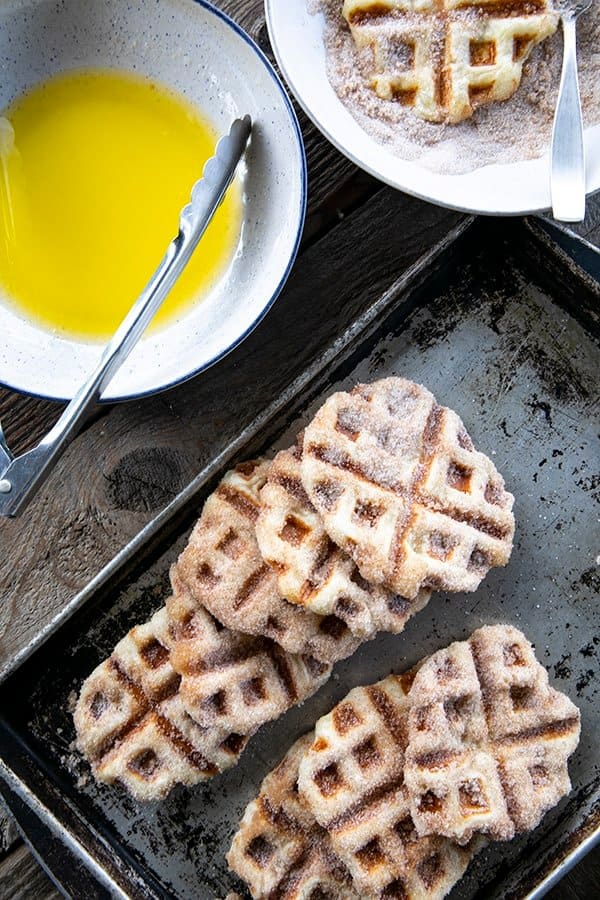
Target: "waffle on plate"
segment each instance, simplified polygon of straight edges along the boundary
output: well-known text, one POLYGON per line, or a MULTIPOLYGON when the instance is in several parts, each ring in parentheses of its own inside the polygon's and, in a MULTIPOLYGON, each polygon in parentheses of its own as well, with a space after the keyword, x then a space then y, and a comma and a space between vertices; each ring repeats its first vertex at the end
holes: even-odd
POLYGON ((345 0, 343 12, 358 48, 368 54, 370 78, 374 90, 382 99, 403 103, 423 119, 438 122, 456 123, 472 115, 476 108, 494 101, 506 100, 517 90, 521 81, 523 65, 533 48, 556 31, 558 17, 549 0, 391 0, 345 0))

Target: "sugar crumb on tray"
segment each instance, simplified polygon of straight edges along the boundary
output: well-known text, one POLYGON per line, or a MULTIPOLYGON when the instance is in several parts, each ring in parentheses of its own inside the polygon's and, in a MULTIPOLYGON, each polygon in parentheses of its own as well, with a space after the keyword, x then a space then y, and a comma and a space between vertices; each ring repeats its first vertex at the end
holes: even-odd
MULTIPOLYGON (((342 0, 307 0, 309 14, 323 14, 325 21, 325 39, 328 78, 337 95, 364 130, 403 160, 414 161, 434 172, 462 174, 485 165, 514 162, 537 158, 545 153, 549 146, 562 61, 562 35, 560 30, 534 48, 524 64, 521 85, 509 100, 494 102, 476 109, 472 117, 455 124, 429 122, 420 118, 409 108, 393 100, 384 100, 370 87, 368 71, 369 59, 357 47, 342 13, 342 0)), ((578 52, 581 98, 586 126, 600 124, 600 3, 595 3, 589 11, 580 17, 578 25, 578 52)))

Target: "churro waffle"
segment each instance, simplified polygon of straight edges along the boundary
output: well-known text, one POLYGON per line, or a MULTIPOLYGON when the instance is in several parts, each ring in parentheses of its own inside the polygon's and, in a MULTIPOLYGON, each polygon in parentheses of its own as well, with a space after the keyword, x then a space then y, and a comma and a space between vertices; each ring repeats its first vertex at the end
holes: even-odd
POLYGON ((311 744, 313 735, 309 734, 297 741, 282 761, 263 781, 259 795, 247 808, 227 858, 230 868, 247 883, 253 898, 276 898, 280 900, 302 900, 306 898, 333 898, 341 900, 360 900, 361 895, 354 890, 348 871, 334 854, 327 833, 319 827, 301 800, 297 790, 298 767, 303 753, 311 744))
POLYGON ((462 848, 442 837, 418 837, 411 819, 409 797, 403 782, 404 753, 407 741, 408 693, 414 673, 402 676, 391 676, 374 685, 356 688, 326 716, 317 722, 313 744, 306 750, 300 765, 299 785, 300 793, 318 822, 327 830, 334 850, 347 866, 362 897, 442 898, 463 874, 475 851, 475 847, 462 848))
POLYGON ((331 539, 353 557, 362 576, 369 582, 381 584, 405 597, 414 598, 422 588, 455 591, 474 591, 490 568, 508 563, 514 531, 513 498, 490 459, 476 450, 459 417, 452 411, 437 404, 432 394, 423 387, 401 378, 390 378, 330 396, 305 431, 301 468, 303 484, 331 539))
POLYGON ((400 633, 409 617, 425 606, 431 594, 423 589, 415 600, 409 601, 379 586, 373 586, 362 578, 353 560, 330 539, 323 526, 321 518, 310 502, 301 482, 301 440, 295 447, 280 452, 273 460, 266 483, 260 492, 261 510, 255 527, 261 555, 276 571, 279 590, 287 599, 321 615, 334 615, 344 621, 352 632, 363 639, 368 639, 380 630, 400 633))
POLYGON ((409 735, 405 766, 405 782, 411 797, 411 813, 420 834, 442 834, 464 843, 479 831, 497 839, 508 839, 518 832, 535 828, 545 813, 571 790, 566 761, 579 742, 579 712, 569 698, 549 686, 547 671, 536 659, 531 645, 517 629, 506 625, 480 628, 467 641, 456 643, 428 658, 417 674, 410 692, 409 735))
POLYGON ((358 48, 368 54, 371 83, 379 97, 411 107, 418 116, 430 121, 455 123, 471 116, 477 107, 495 101, 507 100, 517 89, 521 81, 523 65, 533 48, 556 30, 559 18, 548 0, 446 0, 345 0, 343 12, 358 48))
POLYGON ((407 735, 408 692, 411 678, 392 675, 377 684, 354 689, 332 711, 317 722, 314 742, 308 749, 300 765, 299 785, 301 793, 319 824, 328 829, 359 804, 365 789, 370 793, 389 786, 401 784, 407 735))
POLYGON ((261 557, 256 538, 255 527, 260 508, 259 492, 266 480, 270 463, 262 461, 246 463, 229 472, 206 502, 201 516, 192 533, 188 545, 176 563, 177 577, 188 586, 191 596, 225 626, 235 631, 269 637, 291 653, 307 654, 325 662, 333 662, 351 655, 360 642, 337 616, 319 616, 283 599, 279 592, 275 572, 261 557))
POLYGON ((136 799, 144 801, 162 799, 177 784, 192 785, 207 779, 235 764, 247 741, 245 736, 217 728, 203 728, 193 721, 185 709, 179 693, 180 678, 171 666, 169 653, 170 639, 166 610, 162 608, 145 624, 134 628, 118 643, 110 657, 95 669, 83 684, 74 715, 78 748, 90 763, 96 779, 110 784, 119 783, 136 799))
POLYGON ((270 639, 247 635, 224 628, 205 610, 194 601, 174 570, 172 574, 173 596, 166 602, 172 636, 171 664, 182 677, 179 693, 181 700, 189 714, 202 726, 251 735, 263 724, 279 717, 291 707, 313 694, 329 678, 331 667, 310 657, 290 654, 270 639))

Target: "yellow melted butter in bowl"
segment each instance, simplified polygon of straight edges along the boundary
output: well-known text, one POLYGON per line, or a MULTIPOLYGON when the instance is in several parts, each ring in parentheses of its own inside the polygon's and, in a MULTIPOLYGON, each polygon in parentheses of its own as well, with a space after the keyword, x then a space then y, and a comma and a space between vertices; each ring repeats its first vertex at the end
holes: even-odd
MULTIPOLYGON (((71 337, 100 340, 111 336, 151 276, 176 232, 180 213, 219 137, 213 128, 188 101, 164 87, 132 75, 112 70, 78 70, 57 75, 20 96, 4 113, 7 121, 0 121, 0 294, 19 312, 40 325, 71 337)), ((234 182, 182 276, 154 319, 153 327, 169 323, 207 293, 231 261, 239 241, 242 215, 241 186, 234 182)))

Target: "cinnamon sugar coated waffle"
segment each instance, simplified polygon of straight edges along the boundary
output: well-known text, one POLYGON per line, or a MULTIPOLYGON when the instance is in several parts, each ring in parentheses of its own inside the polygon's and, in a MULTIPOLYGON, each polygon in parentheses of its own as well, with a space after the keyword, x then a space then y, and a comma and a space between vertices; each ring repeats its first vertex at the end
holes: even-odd
MULTIPOLYGON (((350 878, 353 890, 363 899, 441 900, 461 878, 473 857, 491 838, 508 839, 516 831, 531 830, 570 788, 566 764, 579 739, 579 712, 569 699, 549 686, 547 673, 535 658, 532 647, 518 629, 505 625, 482 627, 469 638, 431 656, 403 675, 392 675, 374 685, 356 688, 316 723, 315 731, 296 744, 278 768, 264 781, 259 797, 248 808, 228 858, 233 869, 249 883, 253 897, 289 896, 280 892, 280 878, 289 885, 293 859, 308 860, 306 846, 309 833, 350 878), (434 782, 420 783, 423 770, 434 782), (496 785, 487 783, 491 773, 496 772, 496 785), (419 793, 415 803, 415 772, 419 793), (448 749, 449 736, 455 743, 448 749)), ((317 896, 346 896, 333 890, 317 896)))
POLYGON ((456 643, 430 657, 417 673, 410 693, 409 740, 406 753, 405 780, 411 799, 411 813, 420 834, 440 833, 466 843, 478 831, 499 839, 510 839, 514 833, 535 828, 546 812, 571 790, 567 761, 579 742, 580 718, 578 709, 565 695, 550 687, 546 670, 536 659, 532 647, 520 631, 506 624, 478 629, 468 641, 456 643))
POLYGON ((111 784, 119 783, 135 798, 142 801, 156 800, 165 797, 176 784, 194 785, 235 764, 246 743, 246 737, 220 728, 201 728, 186 712, 179 693, 180 678, 171 666, 169 653, 170 639, 166 612, 164 607, 145 624, 134 628, 117 644, 111 656, 94 670, 84 683, 74 713, 78 749, 90 763, 96 780, 111 784))
POLYGON ((356 688, 328 714, 318 721, 315 728, 315 739, 301 762, 299 781, 300 791, 318 822, 328 829, 336 822, 347 817, 360 801, 364 790, 371 792, 387 786, 401 784, 407 735, 408 691, 411 679, 392 675, 377 684, 356 688))
POLYGON ((373 586, 363 579, 352 559, 331 540, 324 529, 321 518, 310 502, 301 481, 301 440, 295 447, 278 453, 270 468, 267 481, 260 494, 261 508, 255 528, 261 554, 276 572, 279 590, 287 599, 321 615, 334 615, 344 621, 352 633, 367 640, 380 630, 399 633, 410 616, 425 606, 431 594, 423 589, 415 600, 409 601, 379 586, 373 586))
POLYGON ((250 735, 265 723, 279 717, 291 707, 313 694, 329 678, 331 667, 312 658, 289 654, 271 640, 230 631, 222 626, 190 597, 189 591, 173 571, 173 596, 166 602, 172 635, 171 660, 173 667, 181 676, 180 698, 187 711, 200 725, 250 735))
POLYGON ((404 755, 407 739, 409 701, 408 695, 413 675, 402 676, 391 676, 374 685, 356 688, 316 725, 314 741, 306 751, 300 765, 299 784, 300 793, 318 822, 327 830, 334 850, 350 870, 355 886, 363 897, 442 898, 463 875, 477 847, 463 848, 442 837, 418 837, 411 817, 409 797, 403 782, 404 755))
POLYGON ((248 805, 227 857, 230 868, 247 883, 253 898, 271 898, 279 900, 304 900, 308 898, 320 898, 326 900, 360 900, 361 895, 354 889, 348 871, 334 853, 327 833, 319 827, 301 800, 297 789, 298 767, 304 752, 311 745, 313 735, 309 734, 295 743, 283 760, 263 781, 258 798, 248 805))
POLYGON ((207 500, 187 546, 175 565, 177 576, 188 588, 197 605, 206 609, 225 626, 233 630, 271 638, 289 652, 310 655, 324 662, 333 662, 351 655, 360 642, 349 630, 344 622, 336 616, 320 616, 286 601, 279 592, 275 572, 261 557, 256 538, 255 526, 260 510, 259 493, 267 478, 270 462, 260 461, 246 463, 227 473, 215 491, 207 500))
POLYGON ((476 450, 459 417, 452 410, 439 406, 430 392, 421 386, 401 378, 388 378, 369 385, 359 385, 350 392, 335 393, 323 405, 305 431, 301 468, 303 485, 330 538, 354 559, 362 576, 369 582, 380 584, 404 597, 415 598, 420 590, 474 591, 491 567, 505 565, 510 556, 514 531, 513 496, 505 490, 504 481, 488 457, 476 450))
POLYGON ((380 98, 410 106, 419 117, 430 121, 455 123, 471 116, 476 108, 494 101, 507 100, 517 89, 521 81, 523 65, 533 48, 556 31, 559 17, 548 0, 391 0, 344 0, 343 13, 358 48, 369 54, 372 87, 380 98))

